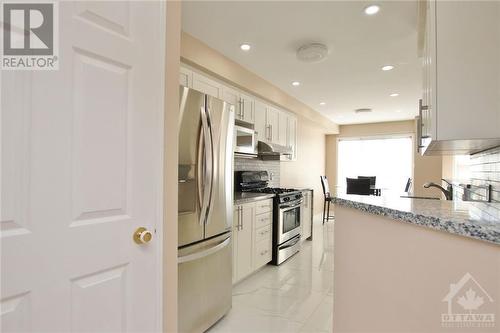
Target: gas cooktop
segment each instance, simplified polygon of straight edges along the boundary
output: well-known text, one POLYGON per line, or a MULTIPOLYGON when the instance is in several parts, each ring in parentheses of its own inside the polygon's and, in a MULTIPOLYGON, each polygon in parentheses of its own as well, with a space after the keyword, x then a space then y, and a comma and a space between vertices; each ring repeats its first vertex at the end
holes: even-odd
POLYGON ((287 194, 293 192, 298 192, 300 191, 296 189, 286 188, 279 188, 265 187, 267 188, 256 189, 252 191, 254 191, 262 193, 282 194, 287 194))

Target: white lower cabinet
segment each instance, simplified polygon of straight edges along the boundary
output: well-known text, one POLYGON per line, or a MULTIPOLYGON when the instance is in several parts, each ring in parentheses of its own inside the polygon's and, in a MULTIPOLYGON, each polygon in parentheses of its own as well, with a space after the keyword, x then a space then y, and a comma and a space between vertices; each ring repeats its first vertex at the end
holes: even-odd
POLYGON ((241 280, 268 263, 272 260, 272 200, 262 200, 260 201, 246 203, 234 206, 233 231, 233 284, 241 280))

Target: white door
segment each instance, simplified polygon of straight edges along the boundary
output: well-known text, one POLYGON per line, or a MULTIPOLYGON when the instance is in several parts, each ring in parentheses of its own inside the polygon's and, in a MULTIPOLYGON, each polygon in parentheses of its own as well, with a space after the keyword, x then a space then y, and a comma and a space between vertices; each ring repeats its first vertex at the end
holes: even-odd
POLYGON ((164 6, 158 2, 68 2, 59 4, 60 66, 59 71, 15 72, 2 72, 1 137, 2 146, 1 171, 1 331, 66 332, 158 331, 161 327, 160 251, 161 247, 162 195, 163 84, 164 6), (153 240, 140 246, 133 241, 133 231, 142 226, 153 232, 153 240))
POLYGON ((254 114, 254 99, 248 95, 240 94, 241 106, 242 116, 243 114, 242 120, 249 123, 253 124, 255 119, 254 114))
POLYGON ((271 107, 267 107, 266 119, 266 123, 268 127, 269 134, 268 137, 270 142, 274 143, 279 144, 279 114, 280 112, 278 110, 271 107))
POLYGON ((254 106, 254 112, 255 124, 254 128, 256 132, 257 139, 260 141, 268 141, 268 134, 266 122, 266 110, 267 106, 263 103, 257 100, 256 99, 254 106))
POLYGON ((220 98, 222 95, 222 85, 219 83, 199 73, 193 72, 193 76, 192 87, 196 90, 204 93, 216 98, 220 98))

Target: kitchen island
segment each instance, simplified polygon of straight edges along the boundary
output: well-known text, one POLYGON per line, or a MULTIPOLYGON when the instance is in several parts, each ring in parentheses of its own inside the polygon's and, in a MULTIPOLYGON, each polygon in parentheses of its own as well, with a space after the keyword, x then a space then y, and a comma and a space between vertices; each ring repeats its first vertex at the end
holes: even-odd
POLYGON ((496 332, 500 326, 500 229, 500 204, 443 201, 394 197, 339 195, 333 201, 335 205, 334 280, 334 332, 430 332, 455 331, 467 326, 466 332, 496 332))

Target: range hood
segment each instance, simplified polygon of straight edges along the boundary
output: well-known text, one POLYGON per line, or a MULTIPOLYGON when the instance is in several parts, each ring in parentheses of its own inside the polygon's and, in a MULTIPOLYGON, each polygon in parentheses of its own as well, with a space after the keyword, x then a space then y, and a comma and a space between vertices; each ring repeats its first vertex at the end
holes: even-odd
POLYGON ((259 157, 263 159, 279 160, 281 156, 286 155, 290 156, 294 153, 290 147, 289 147, 273 143, 264 142, 262 141, 258 141, 257 149, 259 157))

